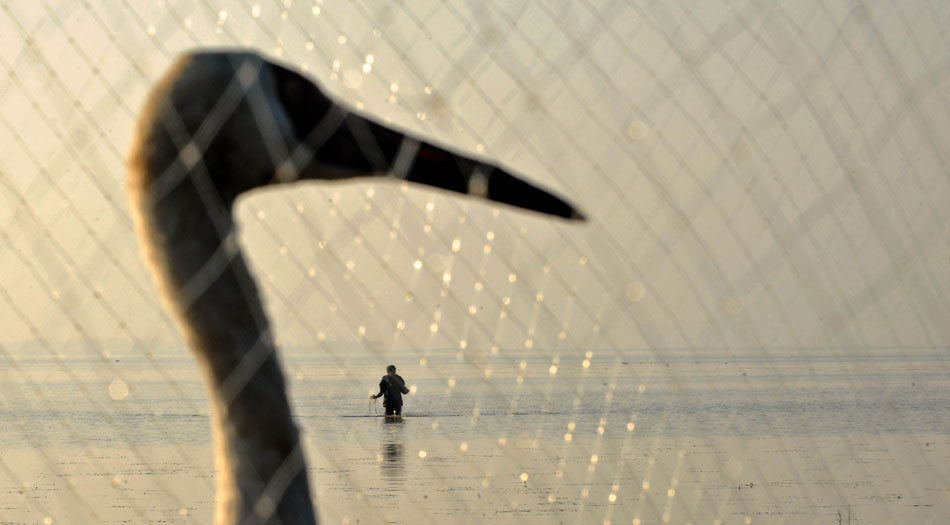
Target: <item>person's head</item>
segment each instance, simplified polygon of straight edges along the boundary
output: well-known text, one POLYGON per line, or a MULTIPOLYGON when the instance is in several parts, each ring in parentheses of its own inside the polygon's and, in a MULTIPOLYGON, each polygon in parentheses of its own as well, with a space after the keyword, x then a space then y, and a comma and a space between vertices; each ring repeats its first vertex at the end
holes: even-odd
POLYGON ((393 365, 389 365, 386 370, 388 375, 390 376, 395 375, 396 369, 397 368, 393 365))

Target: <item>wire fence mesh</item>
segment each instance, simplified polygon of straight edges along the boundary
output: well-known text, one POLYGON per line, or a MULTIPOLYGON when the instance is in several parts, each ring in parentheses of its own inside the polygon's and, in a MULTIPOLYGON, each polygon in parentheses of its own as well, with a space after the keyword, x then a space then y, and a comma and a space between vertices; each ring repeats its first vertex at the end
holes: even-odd
POLYGON ((3 2, 0 8, 0 144, 0 358, 0 523, 210 522, 214 471, 207 396, 199 371, 162 303, 140 254, 127 201, 127 156, 139 110, 155 82, 181 53, 197 48, 244 47, 302 72, 351 109, 407 132, 509 167, 577 204, 590 220, 579 226, 391 180, 302 183, 249 194, 234 209, 241 245, 261 289, 304 443, 314 500, 324 522, 407 521, 626 523, 938 521, 950 513, 950 404, 948 240, 950 111, 950 9, 940 2, 634 2, 623 0, 501 2, 181 1, 3 2), (391 361, 412 387, 401 424, 382 424, 366 398, 391 361))

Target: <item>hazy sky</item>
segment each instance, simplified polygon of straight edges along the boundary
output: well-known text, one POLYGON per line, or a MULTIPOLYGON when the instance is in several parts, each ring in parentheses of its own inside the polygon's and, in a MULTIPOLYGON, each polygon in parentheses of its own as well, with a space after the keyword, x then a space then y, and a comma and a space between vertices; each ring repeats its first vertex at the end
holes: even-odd
POLYGON ((679 5, 607 0, 489 4, 474 2, 400 2, 274 2, 52 2, 49 10, 33 2, 12 2, 0 12, 0 65, 7 80, 0 91, 0 345, 11 350, 44 347, 66 356, 102 350, 161 352, 181 347, 140 258, 126 204, 124 160, 136 114, 152 83, 181 51, 204 46, 245 46, 306 71, 332 93, 379 119, 498 161, 573 199, 592 219, 577 227, 428 190, 385 183, 311 184, 262 192, 244 198, 237 208, 243 243, 256 271, 281 342, 311 347, 322 340, 367 341, 372 347, 472 348, 777 347, 943 346, 950 340, 948 283, 950 186, 946 145, 949 141, 950 8, 939 2, 846 3, 683 2, 679 5))

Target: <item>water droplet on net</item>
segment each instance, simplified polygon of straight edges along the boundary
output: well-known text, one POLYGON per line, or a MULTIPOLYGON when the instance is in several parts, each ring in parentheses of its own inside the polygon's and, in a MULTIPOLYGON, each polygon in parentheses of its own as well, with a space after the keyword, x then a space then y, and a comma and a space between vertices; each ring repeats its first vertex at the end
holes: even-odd
POLYGON ((634 281, 627 286, 625 291, 627 297, 630 301, 635 303, 641 301, 645 297, 646 293, 646 288, 642 283, 638 281, 634 281))
POLYGON ((127 384, 120 379, 116 378, 110 384, 108 388, 109 396, 114 400, 123 400, 127 398, 129 394, 129 389, 127 384))
POLYGON ((634 141, 639 141, 644 139, 649 131, 646 123, 635 119, 628 124, 626 131, 629 138, 634 141))

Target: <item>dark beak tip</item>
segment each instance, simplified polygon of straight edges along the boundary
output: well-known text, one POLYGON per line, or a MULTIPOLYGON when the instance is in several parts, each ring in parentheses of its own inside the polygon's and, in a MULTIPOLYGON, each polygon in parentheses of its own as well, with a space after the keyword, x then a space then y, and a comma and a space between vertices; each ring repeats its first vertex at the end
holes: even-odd
POLYGON ((587 217, 580 212, 576 210, 571 210, 571 215, 567 218, 572 221, 583 222, 587 222, 587 217))

